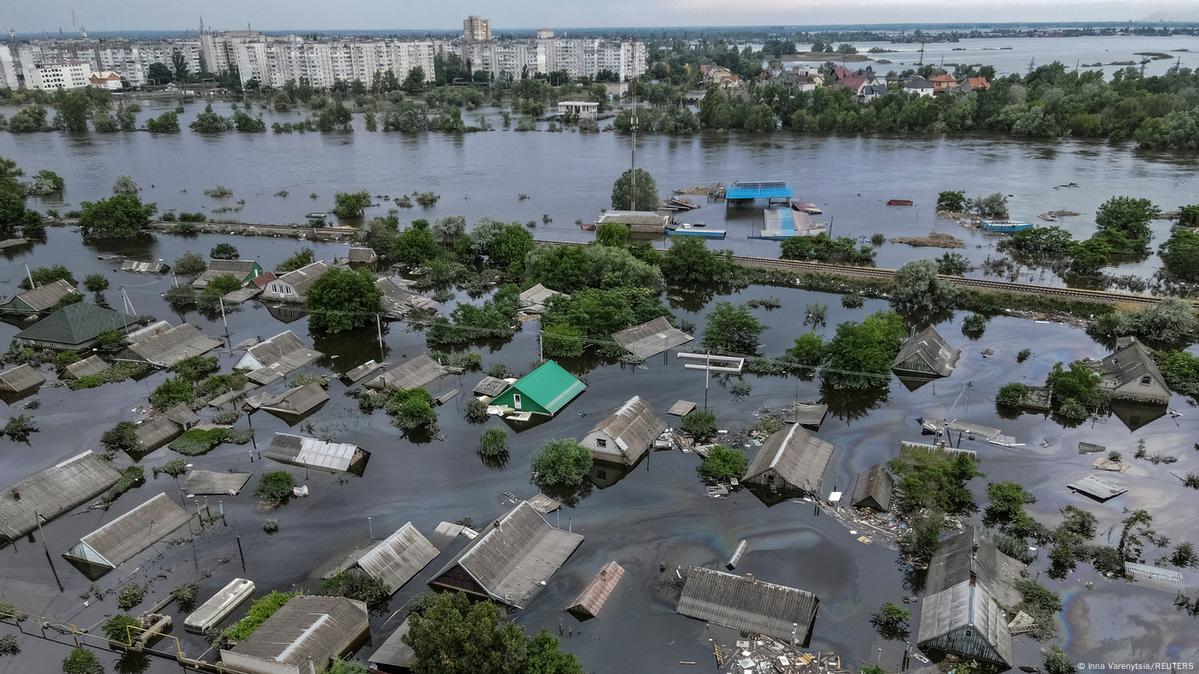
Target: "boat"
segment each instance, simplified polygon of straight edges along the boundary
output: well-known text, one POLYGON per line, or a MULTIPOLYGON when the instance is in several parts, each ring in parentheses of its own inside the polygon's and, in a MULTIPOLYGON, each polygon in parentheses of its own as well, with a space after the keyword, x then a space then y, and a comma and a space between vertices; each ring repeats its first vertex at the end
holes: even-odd
POLYGON ((805 213, 812 215, 817 215, 823 213, 822 209, 812 202, 793 199, 790 203, 792 210, 805 213))
POLYGON ((304 216, 311 225, 323 225, 327 223, 328 213, 320 212, 309 212, 304 216))
POLYGON ((593 231, 597 228, 595 223, 579 223, 580 229, 586 231, 593 231))
POLYGON ((888 199, 885 205, 892 206, 912 206, 914 202, 910 199, 888 199))
POLYGON ((716 228, 709 228, 705 225, 701 223, 682 223, 677 225, 667 228, 667 234, 671 236, 686 236, 716 239, 725 239, 728 230, 716 228))
POLYGON ((983 220, 980 225, 984 230, 995 233, 1013 233, 1031 229, 1035 226, 1031 223, 1021 222, 993 221, 983 220))

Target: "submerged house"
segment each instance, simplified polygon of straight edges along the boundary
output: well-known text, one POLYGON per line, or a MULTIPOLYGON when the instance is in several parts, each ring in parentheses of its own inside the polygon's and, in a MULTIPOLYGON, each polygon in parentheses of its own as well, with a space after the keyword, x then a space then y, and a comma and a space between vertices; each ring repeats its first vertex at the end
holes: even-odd
POLYGON ((20 293, 0 305, 0 314, 14 314, 22 316, 36 315, 54 308, 65 299, 77 292, 76 287, 66 280, 60 279, 20 293))
POLYGON ((143 362, 161 368, 168 368, 187 358, 204 354, 221 346, 222 342, 201 332, 196 326, 186 323, 172 327, 167 321, 161 321, 129 334, 127 338, 128 347, 115 356, 115 360, 122 361, 143 362))
POLYGON ((666 423, 648 402, 638 396, 634 396, 597 425, 582 439, 581 444, 589 449, 594 461, 632 467, 640 460, 666 428, 666 423))
POLYGON ((554 416, 586 388, 585 384, 552 360, 548 360, 532 372, 520 378, 492 400, 492 404, 507 413, 517 414, 527 418, 529 415, 554 416))
POLYGON ((402 318, 415 309, 430 309, 438 306, 435 301, 405 287, 394 278, 385 276, 377 279, 375 283, 382 294, 381 298, 384 314, 388 317, 394 319, 402 318))
POLYGON ((361 475, 371 454, 354 444, 327 442, 315 438, 285 433, 275 433, 269 446, 263 453, 267 458, 286 464, 323 470, 336 473, 345 472, 361 475))
MULTIPOLYGON (((601 214, 597 220, 597 225, 613 223, 624 225, 628 228, 630 234, 638 234, 659 235, 663 234, 670 223, 670 216, 652 211, 610 211, 601 214)), ((657 204, 643 204, 643 206, 657 206, 657 204)))
POLYGON ((356 568, 385 585, 390 593, 395 593, 439 555, 439 550, 422 535, 412 523, 408 522, 386 539, 354 552, 332 568, 325 579, 352 568, 356 568))
POLYGON ((571 603, 566 610, 582 620, 596 617, 612 593, 624 574, 624 568, 614 560, 604 565, 575 599, 571 603))
POLYGON ((330 397, 321 384, 313 382, 305 385, 290 388, 280 394, 249 398, 246 402, 248 407, 262 409, 286 420, 290 419, 296 420, 311 413, 328 401, 330 397))
POLYGON ((539 283, 520 293, 518 298, 521 311, 533 314, 539 314, 544 313, 551 299, 558 296, 562 296, 569 299, 569 295, 546 287, 539 283))
POLYGON ((397 674, 410 672, 412 666, 415 662, 415 651, 402 640, 411 628, 410 620, 406 617, 396 630, 390 635, 368 659, 369 671, 384 674, 397 674))
POLYGON ((1169 403, 1171 392, 1153 358, 1153 352, 1134 337, 1125 337, 1118 340, 1116 350, 1099 363, 1100 389, 1114 400, 1165 406, 1169 403))
POLYGON ((244 287, 250 284, 264 272, 257 260, 232 260, 214 259, 209 261, 207 269, 191 283, 193 288, 200 289, 207 287, 210 282, 221 276, 232 276, 244 287))
POLYGON ((36 369, 26 363, 8 369, 0 372, 0 396, 5 395, 18 396, 32 391, 41 386, 46 380, 45 376, 36 369))
POLYGON ((135 460, 174 440, 200 421, 199 416, 185 404, 179 404, 153 417, 138 423, 134 429, 134 433, 139 441, 139 449, 135 452, 129 452, 135 460))
POLYGON ((905 341, 892 365, 892 370, 902 378, 923 379, 930 379, 950 376, 953 371, 960 356, 960 350, 951 347, 937 331, 930 326, 910 337, 905 341))
POLYGON ((14 345, 57 350, 77 351, 94 346, 102 334, 115 331, 126 333, 145 322, 144 318, 123 316, 115 311, 85 302, 78 302, 61 308, 13 336, 14 345))
POLYGON ((921 607, 918 638, 920 649, 930 656, 952 655, 964 659, 974 659, 1001 670, 1010 668, 1012 661, 1011 635, 1004 607, 1013 608, 1023 600, 1015 585, 1025 567, 1022 563, 1002 553, 971 526, 943 541, 931 558, 926 581, 926 595, 921 607))
POLYGON ((824 474, 835 450, 834 446, 814 436, 795 424, 768 437, 749 465, 742 482, 763 487, 773 491, 818 494, 824 474))
POLYGON ((236 369, 249 370, 253 373, 266 369, 255 378, 260 379, 276 379, 310 364, 320 357, 321 353, 308 347, 291 331, 287 331, 248 347, 245 353, 235 366, 236 369))
POLYGON ((422 353, 386 371, 367 382, 365 386, 372 389, 396 391, 404 389, 425 387, 449 373, 446 368, 426 353, 422 353))
POLYGON ((91 376, 99 374, 108 369, 108 364, 99 355, 92 355, 66 366, 58 377, 63 380, 75 380, 87 376, 91 376))
POLYGON ((876 464, 859 473, 856 477, 850 503, 853 507, 862 508, 869 508, 879 512, 889 512, 894 488, 894 480, 881 464, 876 464))
POLYGON ((98 577, 131 559, 169 534, 188 523, 192 515, 177 504, 164 493, 160 493, 128 512, 117 517, 107 524, 81 538, 79 542, 62 556, 76 564, 90 577, 98 577))
POLYGON ((745 576, 693 566, 688 569, 684 586, 676 610, 679 614, 743 632, 765 635, 805 648, 810 640, 820 600, 813 593, 787 586, 757 580, 752 576, 745 576))
POLYGON ((89 450, 31 475, 0 492, 0 542, 12 542, 37 529, 39 516, 43 522, 47 522, 101 494, 120 479, 120 474, 109 461, 89 450))
POLYGON ((297 303, 302 303, 309 288, 332 267, 323 261, 317 261, 281 275, 267 283, 261 295, 261 300, 297 303))
POLYGON ((528 502, 522 502, 495 521, 468 544, 466 548, 436 574, 429 584, 437 588, 461 591, 476 597, 493 600, 517 608, 524 608, 545 583, 583 541, 584 536, 552 527, 528 502))
POLYGON ((312 674, 322 672, 337 658, 347 654, 369 638, 369 618, 366 603, 340 597, 298 595, 293 597, 255 629, 251 635, 231 648, 220 650, 221 663, 228 668, 249 674, 312 674))
POLYGON ((613 334, 613 340, 623 348, 644 360, 668 350, 692 341, 693 337, 670 325, 665 317, 659 317, 648 322, 623 329, 613 334))

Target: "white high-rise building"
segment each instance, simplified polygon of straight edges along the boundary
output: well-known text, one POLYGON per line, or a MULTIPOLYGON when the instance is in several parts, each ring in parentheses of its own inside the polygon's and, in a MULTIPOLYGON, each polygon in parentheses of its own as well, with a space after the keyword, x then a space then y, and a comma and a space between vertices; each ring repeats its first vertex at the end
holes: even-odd
POLYGON ((25 71, 26 83, 27 88, 43 90, 74 89, 86 87, 90 85, 91 66, 86 63, 71 63, 67 64, 52 64, 36 65, 25 71))
POLYGON ((11 51, 8 45, 0 44, 0 86, 12 89, 17 89, 19 85, 17 70, 17 64, 11 51))
POLYGON ((489 20, 475 15, 470 15, 463 22, 463 38, 468 41, 481 42, 488 42, 492 40, 491 28, 489 20))

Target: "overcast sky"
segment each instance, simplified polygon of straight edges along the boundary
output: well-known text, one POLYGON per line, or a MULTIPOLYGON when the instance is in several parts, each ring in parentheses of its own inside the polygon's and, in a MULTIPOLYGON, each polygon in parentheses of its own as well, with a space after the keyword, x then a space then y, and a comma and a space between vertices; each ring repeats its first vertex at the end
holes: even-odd
POLYGON ((219 29, 253 28, 267 30, 308 29, 456 29, 465 15, 478 13, 491 19, 493 28, 643 26, 761 25, 797 25, 904 22, 1020 22, 1025 21, 1150 20, 1199 21, 1199 0, 1124 0, 1117 2, 1089 0, 653 0, 514 0, 500 3, 477 0, 217 0, 164 2, 160 0, 19 0, 0 3, 0 21, 19 32, 72 31, 72 10, 76 11, 76 23, 94 31, 148 30, 178 30, 197 27, 202 17, 206 25, 219 29))

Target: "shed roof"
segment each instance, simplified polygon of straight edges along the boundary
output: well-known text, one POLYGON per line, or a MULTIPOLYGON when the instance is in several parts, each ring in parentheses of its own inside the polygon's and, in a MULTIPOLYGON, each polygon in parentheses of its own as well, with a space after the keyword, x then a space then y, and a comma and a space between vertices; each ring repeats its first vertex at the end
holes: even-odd
POLYGON ((275 433, 270 445, 264 453, 269 458, 284 463, 321 469, 333 472, 349 472, 358 461, 363 460, 368 453, 354 444, 325 442, 316 438, 301 436, 285 433, 275 433))
POLYGON ((659 317, 643 324, 632 326, 614 333, 612 337, 619 345, 642 359, 646 359, 670 349, 692 341, 693 337, 670 325, 665 317, 659 317))
POLYGON ((160 493, 100 528, 84 536, 63 556, 85 562, 100 567, 115 568, 187 523, 191 515, 164 493, 160 493))
POLYGON ((1069 489, 1082 493, 1101 502, 1109 500, 1126 492, 1127 488, 1113 481, 1091 475, 1067 484, 1069 489))
POLYGON ((168 323, 166 329, 133 341, 116 359, 121 360, 130 360, 143 361, 159 367, 170 367, 187 358, 204 354, 221 346, 222 342, 201 332, 196 326, 186 323, 171 328, 168 323))
POLYGON ((99 355, 92 355, 81 360, 66 366, 60 376, 60 379, 77 379, 81 377, 98 374, 105 371, 109 366, 99 355))
POLYGON ((666 428, 666 423, 657 413, 649 402, 637 396, 633 396, 605 419, 592 428, 591 433, 601 433, 614 440, 616 446, 598 447, 590 447, 593 454, 602 454, 619 463, 636 464, 666 428))
POLYGON ((654 211, 622 211, 618 210, 601 213, 597 220, 597 224, 615 223, 641 227, 665 228, 669 221, 669 216, 660 214, 654 211))
POLYGON ((303 296, 312 285, 332 267, 323 261, 316 261, 297 269, 278 276, 278 280, 282 281, 290 285, 298 295, 303 296))
POLYGON ((973 584, 966 580, 940 591, 926 595, 922 603, 919 627, 919 642, 922 649, 931 647, 1008 666, 1012 661, 1011 637, 1003 611, 983 586, 973 584), (955 632, 964 628, 969 628, 977 633, 978 638, 955 637, 955 632), (985 645, 979 644, 979 638, 985 645))
POLYGON ((520 391, 522 395, 532 400, 552 414, 556 413, 587 387, 572 374, 552 360, 548 360, 533 371, 520 378, 509 387, 520 391))
POLYGON ((0 492, 0 534, 4 539, 15 540, 37 528, 36 514, 49 521, 104 492, 120 478, 120 474, 109 462, 93 452, 87 451, 31 475, 0 492))
POLYGON ((114 330, 123 330, 127 322, 115 311, 85 302, 78 302, 65 306, 16 334, 14 339, 58 345, 67 347, 80 346, 95 339, 102 333, 114 330))
POLYGON ((624 573, 623 567, 615 561, 611 561, 603 566, 586 586, 567 608, 569 612, 586 617, 596 617, 621 579, 624 573))
POLYGON ((895 371, 930 376, 949 376, 953 371, 960 356, 960 350, 951 347, 935 329, 930 326, 910 337, 902 346, 892 366, 895 371))
POLYGON ((261 402, 260 408, 266 411, 278 414, 293 416, 301 416, 307 414, 328 401, 330 397, 323 387, 316 381, 302 386, 293 387, 276 396, 271 397, 261 402))
POLYGON ((787 183, 782 181, 737 181, 725 189, 725 200, 743 200, 791 198, 794 192, 787 183))
POLYGON ((788 484, 795 488, 810 492, 815 492, 833 454, 834 446, 814 436, 795 424, 768 437, 748 467, 744 480, 752 482, 767 471, 772 469, 788 484))
POLYGON ((252 475, 248 473, 220 472, 196 469, 188 473, 183 485, 183 491, 188 494, 195 495, 237 495, 252 475))
POLYGON ((435 558, 440 552, 417 529, 412 523, 408 522, 386 539, 366 550, 352 562, 370 576, 384 583, 392 594, 400 589, 435 558))
POLYGON ((963 581, 970 581, 983 587, 1001 606, 1014 607, 1020 603, 1021 597, 1015 585, 1025 565, 1001 552, 973 527, 966 527, 964 530, 942 541, 930 559, 925 588, 927 594, 943 591, 963 581))
POLYGON ((59 302, 76 291, 76 287, 64 279, 59 279, 41 286, 19 293, 7 302, 0 306, 0 311, 15 313, 34 313, 44 311, 57 306, 59 302))
POLYGON ((810 592, 721 571, 693 566, 688 569, 685 584, 676 609, 679 614, 746 632, 764 635, 799 644, 805 643, 815 618, 819 602, 818 598, 810 592))
POLYGON ((319 671, 361 639, 369 630, 367 607, 364 603, 346 598, 303 595, 293 597, 254 631, 248 638, 227 650, 222 650, 222 661, 244 669, 247 665, 256 672, 297 671, 309 672, 309 663, 315 663, 319 671), (264 661, 270 665, 270 670, 261 670, 254 667, 252 660, 264 661), (282 664, 286 669, 275 669, 282 664))
POLYGON ((413 309, 420 308, 431 308, 437 305, 435 301, 406 288, 392 277, 381 277, 376 280, 376 285, 383 295, 382 300, 385 313, 392 318, 401 318, 413 309))
POLYGON ((432 358, 428 353, 422 353, 388 370, 365 384, 369 388, 395 390, 424 387, 448 373, 445 367, 432 358))
POLYGON ((135 427, 134 431, 140 442, 141 448, 138 454, 143 455, 168 443, 199 421, 199 417, 186 405, 180 404, 149 419, 144 420, 135 427))
POLYGON ((359 382, 378 371, 382 366, 373 359, 371 359, 355 367, 341 375, 342 379, 349 384, 355 384, 359 382))
POLYGON ((0 391, 15 393, 22 393, 38 387, 46 381, 45 376, 27 363, 0 372, 0 391))
POLYGON ((349 263, 364 264, 371 264, 377 261, 378 256, 374 250, 369 247, 353 246, 348 249, 347 259, 349 263))
POLYGON ((474 394, 493 398, 503 392, 509 386, 510 382, 504 379, 488 376, 484 376, 480 381, 473 389, 474 394))
POLYGON ((546 287, 543 284, 539 283, 520 293, 519 298, 520 307, 524 310, 534 313, 540 313, 545 310, 545 306, 553 297, 562 296, 569 298, 569 295, 546 287))
POLYGON ((893 478, 886 472, 881 464, 875 464, 856 475, 851 501, 851 505, 858 507, 868 506, 873 508, 877 504, 884 512, 890 510, 890 506, 894 484, 893 478))
POLYGON ((519 608, 526 606, 528 602, 541 588, 541 583, 549 578, 566 560, 583 541, 583 536, 554 528, 528 503, 522 501, 468 544, 466 548, 437 573, 431 584, 450 588, 465 589, 445 579, 446 574, 456 568, 465 572, 484 594, 494 600, 519 608))
POLYGON ((238 363, 236 368, 255 370, 262 368, 269 368, 277 374, 287 374, 311 363, 321 356, 321 353, 306 346, 291 330, 280 333, 248 348, 246 353, 238 363))
POLYGON ((829 407, 826 403, 797 403, 787 408, 785 414, 785 422, 790 423, 795 423, 814 430, 818 430, 827 415, 829 407))
POLYGON ((415 660, 414 650, 403 641, 403 637, 408 633, 411 625, 410 621, 407 617, 400 625, 368 659, 368 664, 373 667, 383 666, 396 670, 409 669, 415 660))
POLYGON ((674 403, 668 411, 668 414, 681 417, 686 415, 698 407, 694 402, 680 399, 674 403))

